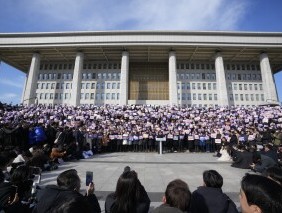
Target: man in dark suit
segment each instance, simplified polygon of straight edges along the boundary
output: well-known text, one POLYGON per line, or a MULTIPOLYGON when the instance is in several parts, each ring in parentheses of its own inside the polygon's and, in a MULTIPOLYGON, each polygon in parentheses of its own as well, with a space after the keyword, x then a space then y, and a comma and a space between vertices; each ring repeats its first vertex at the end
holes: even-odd
POLYGON ((250 164, 253 162, 252 159, 252 153, 246 150, 244 146, 243 145, 239 145, 237 149, 236 147, 233 151, 234 155, 233 156, 233 161, 234 161, 232 165, 231 166, 233 167, 245 169, 249 169, 250 168, 250 164))
POLYGON ((263 155, 257 152, 254 152, 253 155, 253 163, 250 165, 252 170, 256 171, 255 172, 263 173, 267 170, 266 169, 277 165, 277 163, 271 158, 265 155, 263 155))

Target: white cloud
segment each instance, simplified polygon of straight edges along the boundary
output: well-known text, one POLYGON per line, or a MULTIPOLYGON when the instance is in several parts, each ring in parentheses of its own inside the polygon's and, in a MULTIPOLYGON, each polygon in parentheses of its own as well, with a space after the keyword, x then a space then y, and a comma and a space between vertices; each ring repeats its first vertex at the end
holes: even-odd
POLYGON ((121 1, 111 0, 104 1, 96 0, 43 0, 33 1, 29 0, 29 4, 21 4, 31 14, 41 17, 42 24, 46 26, 51 31, 53 26, 55 29, 68 30, 106 30, 110 29, 123 30, 131 29, 138 30, 236 30, 248 7, 248 0, 194 0, 125 0, 121 1))

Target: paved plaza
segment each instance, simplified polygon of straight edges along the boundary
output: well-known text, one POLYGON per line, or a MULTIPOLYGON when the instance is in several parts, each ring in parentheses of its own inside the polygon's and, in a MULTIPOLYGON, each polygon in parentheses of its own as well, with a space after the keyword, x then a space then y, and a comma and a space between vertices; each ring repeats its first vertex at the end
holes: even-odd
POLYGON ((223 176, 224 180, 223 190, 239 207, 239 198, 240 182, 245 173, 251 171, 230 167, 231 162, 219 162, 215 156, 214 158, 212 153, 167 153, 159 156, 157 153, 110 153, 105 154, 96 155, 92 158, 73 162, 66 162, 59 166, 58 170, 50 172, 46 172, 42 174, 42 178, 41 185, 56 184, 56 177, 63 171, 69 169, 75 169, 77 170, 82 182, 81 192, 84 193, 86 187, 85 184, 85 175, 86 171, 93 171, 93 180, 95 184, 95 193, 100 203, 102 211, 104 211, 104 203, 107 195, 115 190, 116 183, 125 166, 129 166, 138 173, 138 176, 141 182, 144 186, 151 200, 151 209, 152 209, 161 204, 162 197, 168 183, 178 177, 188 183, 191 192, 195 190, 198 186, 202 185, 202 174, 204 170, 215 169, 223 176))

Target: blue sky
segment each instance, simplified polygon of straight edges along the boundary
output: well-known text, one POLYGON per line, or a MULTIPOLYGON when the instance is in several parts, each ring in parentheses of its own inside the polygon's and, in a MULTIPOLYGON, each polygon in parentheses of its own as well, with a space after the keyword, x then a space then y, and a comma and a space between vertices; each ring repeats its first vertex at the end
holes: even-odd
MULTIPOLYGON (((282 15, 281 11, 282 5, 282 0, 270 0, 266 1, 260 0, 118 0, 10 0, 0 0, 0 33, 15 32, 35 32, 68 31, 125 30, 215 30, 250 31, 267 31, 282 32, 282 15)), ((0 69, 0 101, 7 102, 20 103, 25 76, 25 74, 1 62, 0 69)), ((282 72, 275 75, 275 79, 280 102, 282 100, 282 72)))

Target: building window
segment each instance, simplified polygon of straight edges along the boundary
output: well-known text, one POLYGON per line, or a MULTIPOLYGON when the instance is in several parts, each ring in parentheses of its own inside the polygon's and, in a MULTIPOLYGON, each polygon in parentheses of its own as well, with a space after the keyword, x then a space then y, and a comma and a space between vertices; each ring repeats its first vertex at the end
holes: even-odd
POLYGON ((244 94, 240 94, 240 100, 243 101, 244 100, 243 95, 244 94))
POLYGON ((238 101, 238 94, 235 94, 235 100, 238 101))
POLYGON ((212 94, 209 94, 209 100, 212 100, 212 94))
POLYGON ((192 83, 192 89, 195 90, 196 88, 196 83, 192 83))
POLYGON ((96 95, 96 98, 94 99, 99 100, 100 98, 100 93, 96 93, 95 97, 96 95))
POLYGON ((245 100, 248 101, 249 101, 249 95, 247 94, 245 94, 245 100))
POLYGON ((86 89, 90 89, 90 83, 86 83, 86 89))
POLYGON ((49 94, 47 92, 45 95, 45 99, 46 101, 49 97, 49 94))
POLYGON ((101 100, 104 100, 105 98, 105 94, 103 93, 101 93, 101 100))
POLYGON ((252 90, 252 84, 249 84, 249 90, 252 90))
POLYGON ((42 93, 40 93, 40 99, 43 99, 44 94, 42 93))
POLYGON ((254 95, 252 94, 250 94, 251 101, 254 101, 254 95))
POLYGON ((196 100, 196 94, 193 94, 193 100, 196 100))
POLYGON ((208 83, 208 90, 211 90, 211 83, 208 83))
POLYGON ((106 93, 106 100, 110 100, 110 93, 106 93))
POLYGON ((216 90, 217 88, 216 83, 213 83, 213 90, 216 90))
POLYGON ((114 100, 115 100, 115 93, 112 93, 111 96, 112 96, 111 99, 114 100))
POLYGON ((200 90, 201 90, 201 83, 197 83, 197 89, 200 90))
POLYGON ((187 90, 190 90, 190 83, 187 83, 187 90))
POLYGON ((90 95, 90 99, 94 99, 95 96, 94 93, 91 93, 90 95))
POLYGON ((191 94, 189 93, 187 93, 187 100, 191 100, 191 94))
POLYGON ((186 76, 186 79, 189 79, 189 74, 184 75, 186 76))
POLYGON ((229 99, 231 101, 233 101, 233 94, 230 94, 229 99))
POLYGON ((88 100, 89 98, 89 93, 85 93, 85 99, 88 100))
POLYGON ((44 74, 44 76, 45 80, 49 80, 49 75, 48 74, 44 74))
POLYGON ((232 80, 236 80, 236 74, 232 74, 232 80))
POLYGON ((105 83, 103 83, 105 82, 101 83, 101 89, 104 89, 105 87, 105 83))
POLYGON ((264 101, 264 94, 261 94, 261 101, 264 101))
POLYGON ((69 98, 69 93, 65 93, 65 99, 68 100, 69 98))
POLYGON ((259 84, 260 91, 261 90, 263 90, 263 88, 262 84, 259 84))
POLYGON ((185 88, 185 83, 182 83, 181 85, 181 89, 184 90, 185 88))
POLYGON ((203 83, 203 90, 206 90, 206 83, 203 83))
POLYGON ((247 84, 244 84, 244 90, 247 90, 247 84))
POLYGON ((107 83, 107 89, 111 89, 111 84, 109 83, 107 83))
POLYGON ((257 84, 254 84, 254 89, 257 90, 258 90, 258 88, 257 84))
POLYGON ((84 93, 81 93, 80 99, 84 99, 84 93))
POLYGON ((56 83, 56 89, 59 89, 60 87, 60 83, 56 83))
POLYGON ((182 93, 182 100, 185 100, 186 96, 185 98, 185 93, 182 93))
POLYGON ((95 89, 95 83, 91 83, 91 89, 95 89))
POLYGON ((242 84, 239 84, 239 90, 242 90, 242 84))
POLYGON ((58 97, 58 93, 55 93, 55 98, 57 101, 58 97))
POLYGON ((259 94, 256 94, 256 101, 259 101, 259 94))
POLYGON ((61 73, 58 73, 57 75, 57 79, 61 79, 61 73))
POLYGON ((64 96, 64 94, 62 93, 60 93, 60 100, 62 100, 64 96))
POLYGON ((214 94, 214 100, 217 100, 217 94, 214 94))
POLYGON ((117 100, 119 100, 120 96, 119 92, 118 94, 117 92, 117 100))
POLYGON ((207 94, 203 94, 203 100, 207 100, 207 94))
POLYGON ((120 83, 117 83, 117 89, 120 89, 120 83))
POLYGON ((241 80, 241 74, 238 74, 238 80, 241 80))

